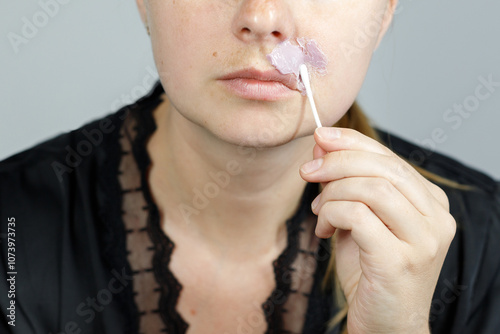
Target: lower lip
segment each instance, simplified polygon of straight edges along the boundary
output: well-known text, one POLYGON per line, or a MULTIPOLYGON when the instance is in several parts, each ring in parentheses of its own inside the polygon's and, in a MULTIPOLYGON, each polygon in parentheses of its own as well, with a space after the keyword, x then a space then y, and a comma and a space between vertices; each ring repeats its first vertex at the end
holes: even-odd
POLYGON ((280 82, 272 81, 266 81, 244 78, 234 78, 236 79, 220 80, 220 81, 231 93, 245 99, 267 101, 275 101, 292 97, 297 91, 292 90, 280 82))

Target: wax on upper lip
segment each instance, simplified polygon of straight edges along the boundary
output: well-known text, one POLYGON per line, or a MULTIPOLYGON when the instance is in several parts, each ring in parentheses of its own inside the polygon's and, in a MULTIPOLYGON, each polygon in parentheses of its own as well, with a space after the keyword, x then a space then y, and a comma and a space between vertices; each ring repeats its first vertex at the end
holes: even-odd
POLYGON ((305 88, 299 77, 300 75, 299 69, 300 65, 304 64, 308 65, 310 71, 324 76, 327 72, 327 66, 328 62, 325 54, 321 50, 315 40, 303 38, 296 38, 298 45, 293 45, 289 39, 277 45, 271 53, 267 55, 267 58, 271 63, 280 73, 285 75, 290 74, 294 74, 298 80, 297 89, 305 96, 305 88))

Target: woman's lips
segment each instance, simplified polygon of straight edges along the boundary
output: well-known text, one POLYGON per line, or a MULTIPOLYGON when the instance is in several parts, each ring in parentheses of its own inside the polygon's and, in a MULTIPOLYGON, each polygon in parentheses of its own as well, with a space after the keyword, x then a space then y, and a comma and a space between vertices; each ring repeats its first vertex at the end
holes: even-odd
POLYGON ((219 80, 230 92, 242 98, 251 100, 272 101, 289 98, 296 94, 296 87, 297 83, 295 79, 289 75, 283 75, 276 70, 263 72, 255 69, 248 69, 239 71, 223 76, 219 80))

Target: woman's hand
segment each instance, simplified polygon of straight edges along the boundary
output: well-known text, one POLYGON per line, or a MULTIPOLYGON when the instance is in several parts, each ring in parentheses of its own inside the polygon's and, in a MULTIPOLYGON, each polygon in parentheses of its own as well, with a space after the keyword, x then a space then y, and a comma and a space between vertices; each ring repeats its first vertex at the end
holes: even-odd
POLYGON ((302 166, 300 173, 305 181, 323 183, 324 189, 312 204, 314 213, 318 215, 316 233, 319 238, 330 238, 337 230, 335 252, 338 279, 348 302, 348 330, 350 334, 361 333, 429 333, 428 320, 433 293, 447 252, 456 230, 455 219, 450 215, 448 199, 444 191, 424 178, 406 162, 380 143, 352 129, 338 128, 319 128, 315 133, 314 160, 302 166))

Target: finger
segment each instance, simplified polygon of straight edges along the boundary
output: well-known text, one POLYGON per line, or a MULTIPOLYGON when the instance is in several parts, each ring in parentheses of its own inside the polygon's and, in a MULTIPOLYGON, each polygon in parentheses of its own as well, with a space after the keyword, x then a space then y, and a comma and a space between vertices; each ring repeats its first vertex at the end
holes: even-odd
POLYGON ((317 144, 325 151, 330 152, 342 149, 357 150, 369 151, 372 152, 387 155, 394 155, 395 153, 388 148, 377 141, 353 129, 345 128, 322 127, 315 130, 314 137, 317 144))
POLYGON ((314 136, 318 146, 325 151, 330 152, 341 150, 351 150, 366 151, 384 155, 397 157, 415 176, 422 184, 428 188, 429 192, 435 196, 437 200, 441 201, 443 197, 439 194, 435 194, 435 186, 426 179, 419 173, 408 163, 383 144, 355 130, 347 128, 335 128, 323 127, 316 129, 314 136))
POLYGON ((316 144, 313 149, 313 159, 317 159, 322 157, 328 153, 327 151, 326 151, 318 145, 316 144))
POLYGON ((396 157, 384 155, 376 153, 359 151, 337 151, 329 153, 323 157, 303 165, 300 171, 302 178, 309 182, 329 182, 349 177, 377 177, 384 178, 394 185, 408 200, 419 212, 426 216, 432 216, 438 208, 442 209, 428 189, 419 181, 406 165, 401 164, 396 157), (316 170, 310 169, 312 162, 316 170))
POLYGON ((332 201, 358 201, 366 205, 386 226, 398 239, 411 243, 417 242, 425 237, 427 229, 426 222, 418 210, 389 182, 386 179, 374 177, 353 177, 342 179, 328 183, 319 196, 317 201, 314 201, 313 213, 318 214, 321 210, 322 206, 332 201))
MULTIPOLYGON (((327 154, 328 153, 319 146, 316 144, 313 149, 313 158, 316 159, 320 158, 327 154)), ((322 182, 320 185, 320 192, 327 184, 327 182, 322 182)))
POLYGON ((316 235, 320 238, 328 238, 332 236, 335 229, 350 231, 353 239, 360 249, 370 254, 378 254, 386 252, 387 247, 390 247, 399 241, 386 227, 383 223, 366 205, 360 202, 350 201, 329 201, 324 204, 319 212, 318 221, 316 228, 316 235))

